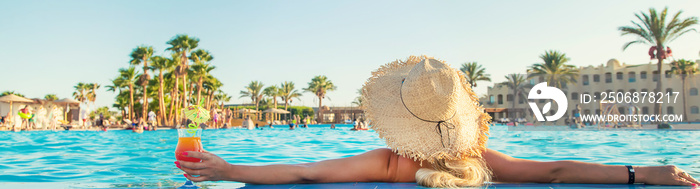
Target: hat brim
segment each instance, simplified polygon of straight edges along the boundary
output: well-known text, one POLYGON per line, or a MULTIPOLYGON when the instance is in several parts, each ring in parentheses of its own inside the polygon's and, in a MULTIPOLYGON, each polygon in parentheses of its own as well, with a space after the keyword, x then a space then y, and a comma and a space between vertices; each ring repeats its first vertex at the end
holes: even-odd
POLYGON ((453 160, 474 157, 480 157, 485 149, 491 117, 485 112, 483 107, 478 102, 478 98, 466 81, 465 77, 458 71, 451 68, 461 78, 460 82, 464 86, 456 91, 457 99, 456 103, 458 107, 454 117, 446 122, 455 126, 454 129, 441 128, 439 132, 435 122, 427 122, 414 117, 404 106, 400 97, 401 83, 415 65, 428 57, 411 56, 405 61, 398 60, 385 65, 374 71, 362 89, 363 108, 367 117, 371 122, 371 126, 393 151, 402 156, 418 161, 426 160, 432 163, 436 160, 443 159, 453 160))

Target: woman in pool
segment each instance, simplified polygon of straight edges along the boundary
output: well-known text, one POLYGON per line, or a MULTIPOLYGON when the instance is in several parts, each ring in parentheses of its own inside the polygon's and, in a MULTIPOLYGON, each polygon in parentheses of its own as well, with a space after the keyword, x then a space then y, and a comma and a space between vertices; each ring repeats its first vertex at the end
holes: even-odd
POLYGON ((294 165, 247 166, 230 164, 221 158, 208 152, 185 152, 186 156, 200 158, 202 162, 174 162, 177 166, 186 172, 185 176, 192 181, 212 181, 223 180, 262 184, 353 182, 415 182, 428 187, 480 186, 487 182, 589 183, 639 183, 665 185, 696 185, 700 183, 688 174, 674 166, 634 166, 606 165, 572 161, 543 162, 514 158, 485 147, 491 118, 484 111, 462 74, 440 61, 431 58, 411 56, 405 61, 395 61, 378 69, 363 87, 364 108, 372 127, 391 149, 377 149, 351 157, 294 165))

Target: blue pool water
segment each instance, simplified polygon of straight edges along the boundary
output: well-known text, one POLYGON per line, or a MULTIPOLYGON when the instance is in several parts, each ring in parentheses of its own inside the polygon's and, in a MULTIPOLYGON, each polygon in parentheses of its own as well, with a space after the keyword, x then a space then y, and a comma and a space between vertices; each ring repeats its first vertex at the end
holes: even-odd
MULTIPOLYGON (((124 131, 66 131, 0 132, 0 186, 48 186, 89 188, 94 187, 166 187, 179 185, 184 179, 181 171, 174 166, 174 152, 177 141, 177 132, 173 130, 159 130, 140 134, 124 131)), ((560 160, 575 160, 611 164, 658 165, 675 164, 697 178, 700 177, 700 131, 636 130, 614 131, 512 131, 503 126, 493 126, 488 147, 519 158, 547 161, 560 160)), ((350 131, 348 125, 341 125, 336 129, 329 129, 327 125, 289 130, 283 125, 273 129, 255 130, 230 129, 220 130, 204 130, 203 141, 205 149, 222 157, 231 163, 251 165, 261 165, 275 163, 292 164, 352 156, 373 149, 385 147, 384 142, 372 131, 350 131)), ((200 184, 210 188, 240 186, 244 184, 232 182, 206 182, 200 184)))

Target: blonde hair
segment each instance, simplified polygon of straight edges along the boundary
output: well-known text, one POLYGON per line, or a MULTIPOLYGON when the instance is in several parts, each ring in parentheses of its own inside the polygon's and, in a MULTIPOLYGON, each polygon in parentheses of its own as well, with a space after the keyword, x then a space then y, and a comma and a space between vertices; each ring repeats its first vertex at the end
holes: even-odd
POLYGON ((415 176, 417 184, 427 187, 441 187, 439 188, 451 187, 480 186, 491 180, 491 171, 487 168, 485 163, 482 158, 473 157, 475 158, 470 158, 458 160, 436 160, 432 165, 433 169, 426 168, 422 168, 417 171, 415 176))

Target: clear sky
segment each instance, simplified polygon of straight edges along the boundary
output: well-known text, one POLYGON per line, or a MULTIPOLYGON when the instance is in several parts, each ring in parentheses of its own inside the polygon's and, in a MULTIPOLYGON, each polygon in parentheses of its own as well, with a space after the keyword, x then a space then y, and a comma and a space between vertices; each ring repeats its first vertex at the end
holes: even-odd
MULTIPOLYGON (((635 19, 634 14, 652 7, 659 9, 668 6, 673 14, 680 9, 684 10, 683 17, 700 16, 700 1, 471 1, 272 1, 88 1, 0 1, 0 91, 12 90, 33 98, 55 93, 61 98, 70 97, 77 82, 98 82, 104 87, 97 93, 97 106, 111 106, 115 95, 105 89, 121 67, 128 67, 129 54, 134 47, 144 44, 153 46, 159 55, 165 55, 166 41, 178 34, 188 34, 201 39, 199 47, 210 51, 215 57, 212 63, 218 68, 212 73, 224 83, 223 91, 235 97, 230 103, 250 103, 248 98, 238 98, 239 92, 251 81, 260 79, 265 85, 278 84, 284 81, 293 81, 299 89, 306 86, 313 76, 326 74, 339 88, 327 94, 324 104, 335 106, 349 106, 371 71, 386 63, 412 55, 428 55, 444 60, 456 68, 464 62, 476 61, 484 66, 495 82, 501 82, 508 73, 524 72, 528 66, 539 61, 538 56, 548 49, 561 50, 571 58, 571 64, 582 66, 603 64, 613 57, 628 64, 649 63, 648 46, 638 45, 622 51, 622 44, 635 38, 620 37, 619 26, 628 25, 635 19)), ((699 59, 700 33, 691 32, 671 43, 676 58, 699 59)), ((317 101, 312 93, 304 93, 300 101, 296 101, 294 105, 317 106, 317 101)), ((481 95, 493 83, 481 82, 476 90, 481 95)))

